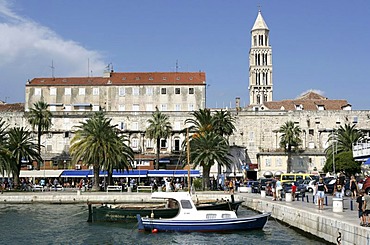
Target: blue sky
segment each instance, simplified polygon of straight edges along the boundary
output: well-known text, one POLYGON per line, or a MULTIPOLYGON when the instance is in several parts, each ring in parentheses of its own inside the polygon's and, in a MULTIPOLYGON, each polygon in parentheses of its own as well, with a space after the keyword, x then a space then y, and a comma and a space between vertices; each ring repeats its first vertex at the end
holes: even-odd
POLYGON ((109 1, 99 0, 26 0, 0 0, 0 100, 10 102, 24 102, 24 87, 27 80, 36 77, 51 77, 52 71, 51 66, 53 62, 55 76, 60 77, 93 75, 101 76, 106 65, 112 62, 115 72, 132 72, 175 71, 178 60, 179 71, 205 71, 207 78, 207 106, 220 108, 235 105, 235 98, 240 97, 242 106, 249 104, 248 79, 250 32, 258 13, 258 5, 261 5, 262 14, 270 30, 270 41, 273 51, 273 68, 274 100, 292 99, 309 90, 316 90, 331 99, 347 99, 355 110, 370 109, 369 93, 370 89, 370 0, 349 1, 343 0, 312 0, 308 1, 286 0, 273 1, 269 0, 228 0, 113 0, 109 1))

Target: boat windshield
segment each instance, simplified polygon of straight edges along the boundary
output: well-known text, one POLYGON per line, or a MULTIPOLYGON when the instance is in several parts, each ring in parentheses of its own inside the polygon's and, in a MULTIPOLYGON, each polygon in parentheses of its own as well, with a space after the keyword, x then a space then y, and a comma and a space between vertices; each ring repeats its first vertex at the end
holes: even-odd
POLYGON ((191 202, 188 200, 181 200, 181 205, 183 209, 192 209, 193 208, 191 202))

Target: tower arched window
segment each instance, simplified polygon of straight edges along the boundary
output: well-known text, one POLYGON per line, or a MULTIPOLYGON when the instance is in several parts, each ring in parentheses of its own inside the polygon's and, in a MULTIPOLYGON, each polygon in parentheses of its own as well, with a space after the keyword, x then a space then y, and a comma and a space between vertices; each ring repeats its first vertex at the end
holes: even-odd
POLYGON ((267 94, 265 92, 264 96, 264 100, 266 103, 267 99, 267 94))
POLYGON ((257 104, 260 104, 261 103, 260 99, 260 95, 258 93, 257 98, 257 104))

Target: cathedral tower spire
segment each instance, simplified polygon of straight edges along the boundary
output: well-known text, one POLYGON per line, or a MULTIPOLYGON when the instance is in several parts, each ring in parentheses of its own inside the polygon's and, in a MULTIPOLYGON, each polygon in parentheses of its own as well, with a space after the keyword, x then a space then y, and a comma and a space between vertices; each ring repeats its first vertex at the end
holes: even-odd
POLYGON ((256 19, 251 31, 251 46, 249 54, 249 83, 250 105, 261 105, 267 101, 272 101, 273 97, 272 65, 272 49, 269 43, 269 30, 262 16, 261 11, 259 11, 256 19))

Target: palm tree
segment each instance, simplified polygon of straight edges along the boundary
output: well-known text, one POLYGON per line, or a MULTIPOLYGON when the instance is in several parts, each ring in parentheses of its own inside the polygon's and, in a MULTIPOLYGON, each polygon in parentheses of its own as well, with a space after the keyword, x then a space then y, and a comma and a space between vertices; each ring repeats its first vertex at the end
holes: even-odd
POLYGON ((73 162, 77 162, 81 161, 92 167, 93 165, 94 176, 93 191, 99 190, 99 176, 100 170, 103 166, 109 170, 113 170, 113 166, 115 166, 119 163, 121 167, 127 169, 131 164, 125 157, 128 155, 133 156, 132 151, 127 153, 122 151, 127 150, 127 148, 121 138, 116 132, 115 126, 111 124, 111 119, 106 118, 103 112, 97 112, 90 119, 85 122, 81 122, 81 125, 77 126, 78 129, 71 141, 70 153, 71 153, 73 162))
POLYGON ((214 132, 208 132, 208 133, 196 135, 192 137, 189 143, 190 145, 190 160, 194 163, 194 167, 201 166, 203 169, 203 181, 202 185, 204 191, 209 189, 209 177, 211 168, 216 162, 220 165, 228 167, 230 166, 229 151, 229 147, 228 143, 226 139, 220 135, 214 132))
POLYGON ((282 134, 280 137, 280 147, 284 148, 288 155, 287 164, 287 173, 290 173, 292 169, 291 162, 291 155, 293 151, 297 149, 301 142, 300 133, 301 135, 301 130, 299 126, 294 125, 294 122, 290 121, 289 121, 280 127, 280 128, 278 132, 282 134))
POLYGON ((220 110, 222 111, 216 111, 214 115, 213 116, 213 126, 216 132, 217 133, 222 136, 229 136, 233 134, 233 133, 236 129, 234 125, 235 121, 235 117, 234 119, 229 111, 220 110))
POLYGON ((126 136, 120 134, 117 129, 116 131, 115 144, 113 148, 112 146, 112 151, 117 151, 115 155, 113 155, 117 157, 112 157, 112 159, 106 159, 109 160, 103 164, 102 169, 107 170, 108 174, 108 179, 107 183, 110 185, 114 184, 113 183, 113 170, 115 169, 119 171, 123 171, 125 170, 129 171, 129 167, 131 167, 134 160, 134 153, 131 147, 127 144, 128 140, 126 136))
POLYGON ((190 114, 195 118, 190 118, 185 120, 186 125, 188 123, 192 124, 193 125, 189 128, 194 131, 194 129, 197 133, 201 133, 208 132, 212 131, 214 126, 213 123, 213 118, 210 110, 205 108, 206 109, 199 109, 199 111, 194 111, 190 114))
MULTIPOLYGON (((212 121, 215 132, 222 136, 226 136, 227 142, 229 137, 229 136, 233 134, 233 133, 236 129, 234 125, 235 121, 230 112, 228 111, 220 110, 222 111, 216 111, 214 115, 213 114, 213 119, 212 121)), ((218 164, 218 171, 217 173, 219 177, 221 174, 221 166, 222 165, 218 164)))
POLYGON ((341 126, 329 136, 328 142, 330 142, 330 144, 325 150, 327 156, 331 156, 333 152, 333 147, 334 149, 337 154, 338 153, 350 151, 352 152, 352 145, 363 138, 363 135, 362 131, 361 131, 356 128, 356 124, 355 124, 351 126, 349 124, 345 124, 344 126, 345 127, 341 126), (332 146, 335 144, 335 147, 332 146))
POLYGON ((166 139, 170 136, 172 129, 171 123, 170 123, 167 115, 163 114, 156 107, 156 111, 152 113, 152 118, 148 119, 147 121, 149 125, 146 129, 146 136, 150 139, 155 139, 156 141, 156 162, 155 167, 158 171, 159 167, 160 145, 160 141, 162 138, 166 139))
MULTIPOLYGON (((37 138, 38 152, 40 156, 41 154, 41 137, 44 131, 47 131, 52 125, 51 120, 52 114, 48 109, 48 104, 43 101, 39 101, 33 104, 34 108, 31 108, 29 113, 28 116, 28 120, 34 131, 36 127, 37 129, 37 138)), ((40 169, 40 162, 38 162, 37 165, 37 169, 40 169)))
MULTIPOLYGON (((325 149, 326 157, 326 163, 323 169, 325 171, 329 171, 333 170, 333 156, 335 162, 339 161, 336 164, 337 170, 356 169, 359 167, 354 164, 354 166, 348 166, 342 167, 339 163, 343 159, 337 159, 343 156, 352 155, 352 148, 353 144, 363 139, 363 135, 362 131, 357 129, 355 124, 351 126, 350 124, 345 124, 344 127, 342 125, 329 136, 328 142, 330 142, 329 146, 325 149), (349 153, 347 154, 341 154, 343 153, 349 153), (335 153, 335 157, 333 153, 335 153)), ((347 161, 348 165, 352 165, 351 161, 347 161)))
POLYGON ((4 123, 6 122, 1 119, 3 118, 0 118, 0 171, 4 177, 4 175, 5 172, 9 173, 11 170, 11 166, 9 158, 10 156, 9 150, 6 148, 8 138, 7 133, 7 127, 9 126, 4 123))
POLYGON ((17 186, 19 185, 19 178, 20 172, 22 165, 22 161, 26 160, 27 161, 31 161, 35 160, 41 162, 42 162, 41 156, 38 152, 38 146, 33 143, 33 137, 31 132, 26 130, 23 128, 16 127, 12 128, 8 131, 8 136, 9 136, 8 140, 7 147, 10 153, 10 160, 12 164, 11 166, 14 179, 14 185, 17 186))

